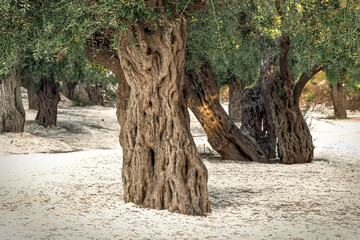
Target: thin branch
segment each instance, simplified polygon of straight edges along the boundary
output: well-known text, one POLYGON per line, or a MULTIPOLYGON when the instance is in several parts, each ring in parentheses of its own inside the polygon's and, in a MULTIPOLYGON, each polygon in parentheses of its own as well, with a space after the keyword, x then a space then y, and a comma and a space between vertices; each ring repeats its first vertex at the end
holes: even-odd
POLYGON ((328 65, 326 64, 324 65, 315 65, 309 70, 305 72, 301 75, 294 88, 294 98, 296 103, 299 103, 299 99, 304 87, 305 87, 306 83, 316 74, 327 67, 328 65))

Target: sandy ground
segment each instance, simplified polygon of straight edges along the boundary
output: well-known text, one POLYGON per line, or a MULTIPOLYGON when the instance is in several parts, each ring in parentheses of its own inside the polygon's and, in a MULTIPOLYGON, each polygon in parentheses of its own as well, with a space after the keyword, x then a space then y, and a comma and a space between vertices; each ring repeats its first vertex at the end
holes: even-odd
MULTIPOLYGON (((119 127, 116 118, 114 108, 97 106, 89 107, 63 107, 59 109, 58 127, 49 130, 38 126, 33 122, 36 112, 28 110, 25 132, 21 134, 0 134, 0 239, 299 239, 360 239, 360 114, 349 114, 350 118, 345 120, 322 119, 323 115, 312 114, 309 119, 316 148, 314 161, 308 164, 294 165, 243 163, 210 159, 204 159, 209 175, 208 187, 212 213, 205 217, 196 217, 142 208, 133 204, 124 204, 121 178, 122 152, 118 142, 119 127)), ((210 152, 203 129, 192 115, 191 129, 200 152, 210 152)))

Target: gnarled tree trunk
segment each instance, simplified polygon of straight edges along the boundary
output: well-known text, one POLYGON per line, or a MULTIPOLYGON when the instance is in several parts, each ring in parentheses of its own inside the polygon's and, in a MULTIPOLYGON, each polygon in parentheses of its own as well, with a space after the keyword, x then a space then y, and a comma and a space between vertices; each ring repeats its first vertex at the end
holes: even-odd
POLYGON ((42 79, 42 82, 39 88, 37 93, 39 97, 39 109, 37 113, 35 121, 40 125, 46 127, 52 127, 56 126, 57 120, 57 107, 60 100, 60 97, 57 84, 52 76, 48 79, 42 79))
POLYGON ((70 100, 74 100, 74 94, 76 87, 78 83, 79 82, 63 82, 63 84, 62 93, 63 93, 65 97, 69 98, 70 100))
POLYGON ((221 155, 223 159, 231 160, 254 161, 260 162, 265 161, 265 156, 260 147, 252 137, 246 134, 239 129, 224 110, 219 101, 219 89, 217 85, 216 76, 209 63, 205 62, 201 68, 199 73, 193 71, 186 76, 188 93, 188 105, 203 127, 208 137, 208 140, 213 149, 221 155))
POLYGON ((99 84, 92 85, 88 84, 85 87, 89 100, 90 101, 94 104, 97 105, 104 105, 104 101, 99 84))
POLYGON ((38 106, 39 100, 39 96, 38 98, 37 92, 34 86, 34 82, 32 78, 29 77, 27 80, 27 91, 28 95, 29 109, 36 110, 38 110, 39 104, 38 106))
POLYGON ((232 72, 230 70, 228 71, 229 75, 229 107, 228 105, 229 111, 229 117, 235 122, 240 122, 241 120, 241 110, 242 102, 241 102, 245 88, 245 83, 244 85, 243 81, 238 81, 232 72))
POLYGON ((176 22, 164 19, 161 27, 152 28, 140 21, 131 27, 123 39, 119 40, 119 57, 126 80, 131 88, 127 109, 127 118, 121 130, 120 140, 124 154, 122 174, 125 201, 143 205, 143 206, 158 209, 167 209, 171 212, 178 211, 183 214, 198 215, 203 215, 210 211, 207 189, 207 171, 196 149, 187 121, 187 108, 184 98, 185 91, 184 72, 185 52, 187 36, 185 19, 179 18, 176 22))
POLYGON ((343 119, 347 117, 346 109, 346 97, 345 92, 343 86, 343 82, 342 80, 339 84, 338 82, 332 83, 331 90, 331 95, 333 103, 334 109, 334 114, 336 118, 338 118, 343 119))
POLYGON ((15 66, 10 68, 11 74, 8 78, 0 80, 1 89, 0 90, 0 132, 22 132, 24 128, 25 118, 25 111, 22 103, 20 78, 21 76, 21 70, 19 66, 15 66))
POLYGON ((303 88, 308 80, 324 67, 315 65, 310 71, 303 74, 295 86, 293 77, 287 67, 287 58, 290 48, 290 41, 289 37, 285 35, 281 39, 282 52, 279 60, 280 74, 275 74, 273 70, 275 65, 276 57, 271 54, 265 54, 262 58, 259 78, 255 86, 246 90, 244 94, 244 104, 242 114, 243 115, 241 128, 256 139, 270 160, 276 156, 276 150, 282 163, 290 164, 295 163, 304 163, 312 161, 314 148, 311 135, 308 127, 303 117, 299 107, 299 98, 303 88))

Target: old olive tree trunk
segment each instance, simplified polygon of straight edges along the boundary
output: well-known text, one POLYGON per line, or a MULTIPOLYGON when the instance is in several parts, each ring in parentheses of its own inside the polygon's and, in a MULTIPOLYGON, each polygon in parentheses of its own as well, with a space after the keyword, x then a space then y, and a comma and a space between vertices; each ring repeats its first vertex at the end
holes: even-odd
POLYGON ((287 66, 287 58, 290 48, 290 38, 285 35, 280 38, 282 51, 278 61, 280 73, 274 73, 275 64, 277 57, 273 54, 264 54, 261 61, 261 66, 259 78, 255 86, 246 90, 244 94, 242 116, 242 124, 241 128, 255 138, 267 156, 270 161, 276 158, 276 152, 282 163, 288 164, 312 162, 314 147, 309 129, 304 119, 299 107, 299 97, 306 83, 318 72, 325 67, 315 65, 312 69, 302 75, 296 84, 287 66))
POLYGON ((25 118, 25 112, 22 101, 21 92, 21 84, 20 80, 21 76, 21 71, 20 66, 15 66, 10 68, 11 73, 9 77, 0 80, 1 89, 0 90, 0 132, 22 132, 24 128, 25 118))
POLYGON ((29 106, 29 109, 36 110, 38 110, 39 104, 39 96, 38 98, 36 87, 34 85, 34 80, 30 77, 29 76, 26 80, 27 84, 27 90, 29 106))
POLYGON ((186 93, 184 78, 185 51, 187 39, 187 20, 181 17, 175 20, 164 18, 161 26, 153 28, 140 21, 131 26, 125 36, 119 40, 119 49, 118 54, 125 78, 131 89, 126 112, 126 119, 121 131, 120 140, 124 154, 122 174, 125 201, 130 202, 157 209, 167 209, 171 212, 176 211, 184 214, 197 215, 204 215, 210 211, 207 186, 207 170, 200 158, 191 135, 188 120, 187 106, 184 97, 186 93))
POLYGON ((76 87, 78 83, 77 81, 75 82, 63 82, 62 93, 63 93, 65 97, 69 98, 70 100, 74 100, 74 94, 76 87))
POLYGON ((56 126, 57 122, 57 112, 58 104, 60 101, 60 96, 58 90, 58 86, 53 76, 51 76, 47 79, 43 79, 39 88, 37 92, 39 98, 38 107, 38 111, 35 120, 39 125, 46 127, 52 127, 56 126))
POLYGON ((217 81, 216 76, 208 62, 205 62, 198 73, 193 70, 186 75, 188 94, 188 105, 191 110, 199 121, 207 134, 208 140, 213 149, 221 155, 223 159, 231 160, 252 161, 262 162, 265 161, 265 155, 253 137, 250 136, 241 131, 230 118, 221 105, 219 101, 219 89, 217 85, 217 81))
POLYGON ((347 109, 346 99, 345 90, 343 86, 346 80, 346 71, 343 67, 340 71, 341 76, 339 82, 336 81, 332 82, 330 87, 331 89, 331 94, 334 110, 334 116, 337 118, 343 119, 347 117, 346 109, 347 109))

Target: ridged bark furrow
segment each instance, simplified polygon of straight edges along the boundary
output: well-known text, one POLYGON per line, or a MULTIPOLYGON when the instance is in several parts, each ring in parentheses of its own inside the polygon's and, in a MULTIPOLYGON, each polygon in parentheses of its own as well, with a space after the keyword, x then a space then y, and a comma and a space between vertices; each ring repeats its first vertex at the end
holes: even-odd
POLYGON ((130 202, 157 209, 167 209, 172 212, 177 211, 184 214, 197 215, 204 215, 210 211, 207 189, 207 171, 197 151, 187 123, 188 115, 184 95, 184 70, 186 39, 186 19, 180 19, 175 22, 165 20, 164 27, 150 28, 144 23, 139 22, 130 29, 124 38, 119 41, 119 57, 127 82, 131 89, 126 114, 126 120, 121 129, 120 141, 124 152, 122 175, 125 201, 130 202))
POLYGON ((21 84, 20 80, 21 74, 21 70, 19 66, 15 66, 10 69, 11 70, 11 74, 8 78, 0 80, 1 85, 0 94, 0 132, 22 132, 24 128, 25 118, 25 111, 22 103, 21 90, 21 84))

